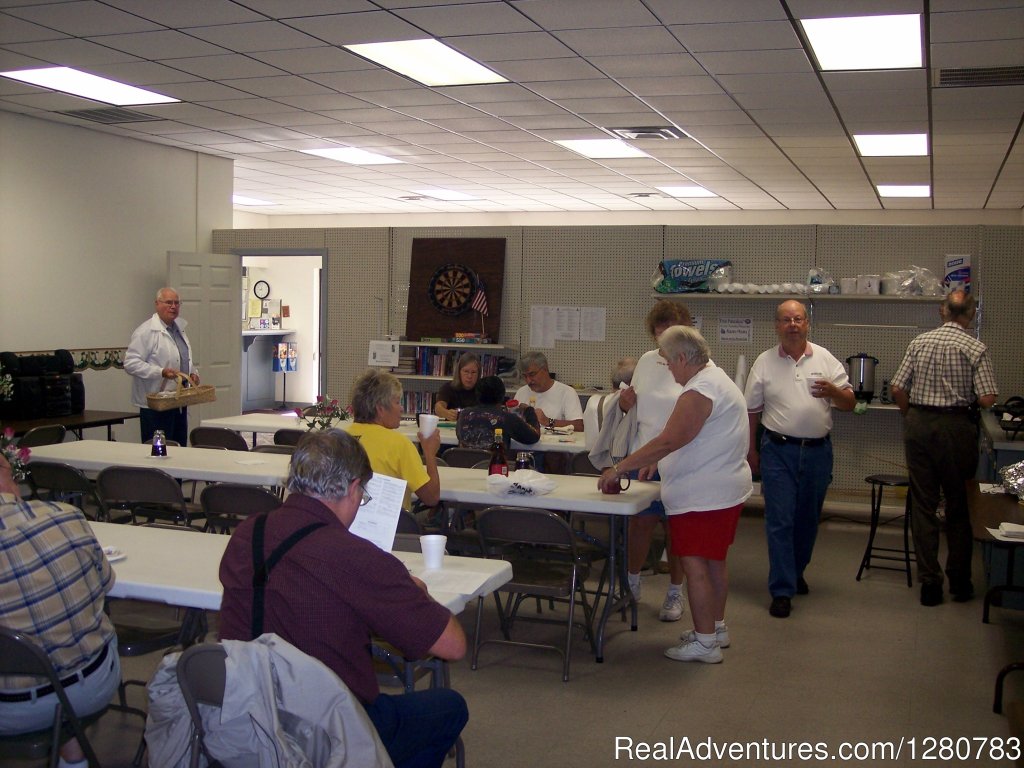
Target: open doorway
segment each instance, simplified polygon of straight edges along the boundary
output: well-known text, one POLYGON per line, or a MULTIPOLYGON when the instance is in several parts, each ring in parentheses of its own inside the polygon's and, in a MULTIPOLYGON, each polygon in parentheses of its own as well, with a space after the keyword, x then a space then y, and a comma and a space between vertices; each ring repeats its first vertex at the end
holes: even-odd
POLYGON ((241 251, 243 274, 243 334, 241 376, 242 412, 290 409, 310 404, 321 390, 322 372, 322 296, 324 253, 320 251, 241 251))

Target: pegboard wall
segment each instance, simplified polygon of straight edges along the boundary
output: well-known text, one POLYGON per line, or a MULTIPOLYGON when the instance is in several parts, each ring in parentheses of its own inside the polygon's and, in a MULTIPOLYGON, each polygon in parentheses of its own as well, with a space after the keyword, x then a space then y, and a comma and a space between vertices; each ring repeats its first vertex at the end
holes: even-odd
MULTIPOLYGON (((904 227, 798 225, 794 226, 752 226, 464 227, 302 230, 243 230, 215 233, 215 249, 326 247, 329 251, 327 390, 347 399, 352 380, 365 368, 367 343, 387 333, 402 333, 406 321, 411 243, 416 237, 501 237, 507 239, 501 341, 520 355, 529 349, 531 305, 600 306, 608 311, 605 342, 559 342, 545 352, 559 380, 588 387, 607 386, 612 365, 622 356, 638 356, 653 346, 644 326, 645 315, 657 297, 649 285, 660 258, 729 258, 735 282, 772 283, 805 281, 810 267, 824 268, 836 278, 883 273, 913 265, 930 268, 940 278, 945 254, 971 253, 975 292, 982 301, 981 337, 991 348, 1002 397, 1023 393, 1024 313, 1019 312, 1019 262, 1024 249, 1024 228, 962 226, 904 227)), ((851 301, 820 298, 812 303, 812 338, 841 360, 863 351, 878 358, 876 389, 894 373, 911 338, 938 325, 937 301, 851 301)), ((741 353, 749 366, 760 352, 776 344, 773 322, 778 297, 734 298, 713 295, 677 296, 700 322, 715 361, 732 375, 741 353), (751 343, 722 343, 717 336, 721 317, 751 318, 753 330, 751 343)), ((835 413, 835 490, 865 492, 864 476, 875 472, 905 472, 898 411, 873 409, 863 416, 835 413)))

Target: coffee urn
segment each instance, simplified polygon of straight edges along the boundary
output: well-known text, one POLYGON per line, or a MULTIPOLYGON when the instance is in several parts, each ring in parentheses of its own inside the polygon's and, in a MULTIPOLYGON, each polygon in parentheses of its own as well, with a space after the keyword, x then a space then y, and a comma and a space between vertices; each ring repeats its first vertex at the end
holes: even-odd
POLYGON ((870 403, 874 396, 874 382, 875 368, 879 361, 875 357, 862 353, 846 358, 850 382, 857 400, 870 403))

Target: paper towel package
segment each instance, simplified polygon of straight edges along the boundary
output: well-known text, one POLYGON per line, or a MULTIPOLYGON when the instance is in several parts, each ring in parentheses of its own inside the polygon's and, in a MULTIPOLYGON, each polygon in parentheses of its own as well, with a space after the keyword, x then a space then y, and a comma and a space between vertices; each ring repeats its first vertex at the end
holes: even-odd
POLYGON ((971 284, 971 257, 968 253, 963 255, 947 255, 945 261, 945 274, 943 283, 948 292, 959 289, 970 292, 971 284))

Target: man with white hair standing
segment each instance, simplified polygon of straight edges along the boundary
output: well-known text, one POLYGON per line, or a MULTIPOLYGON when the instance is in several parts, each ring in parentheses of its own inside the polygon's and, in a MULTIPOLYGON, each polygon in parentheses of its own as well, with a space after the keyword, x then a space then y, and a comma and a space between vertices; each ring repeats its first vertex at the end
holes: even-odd
POLYGON ((943 574, 938 557, 941 524, 937 516, 940 489, 945 497, 945 526, 948 548, 946 571, 953 600, 961 603, 973 598, 972 569, 973 539, 968 511, 966 481, 974 477, 977 466, 977 422, 972 416, 972 407, 992 407, 998 394, 993 369, 986 345, 967 332, 976 312, 976 302, 971 295, 961 290, 951 292, 940 305, 941 327, 918 335, 910 344, 892 382, 892 396, 904 417, 904 440, 910 483, 912 528, 914 537, 921 604, 930 608, 943 602, 943 574))
POLYGON ((134 331, 125 356, 124 370, 133 377, 131 403, 140 409, 141 439, 143 443, 150 442, 156 430, 162 430, 167 438, 186 446, 188 438, 188 417, 186 408, 157 411, 148 407, 147 394, 159 392, 166 380, 176 380, 179 374, 186 375, 193 385, 198 385, 200 380, 194 361, 191 344, 183 331, 188 322, 180 318, 180 297, 174 288, 165 287, 156 292, 155 313, 134 331))
POLYGON ((850 412, 857 403, 844 366, 827 350, 807 340, 811 322, 804 304, 791 299, 778 306, 774 325, 780 344, 761 353, 750 370, 745 392, 749 417, 750 442, 747 460, 755 475, 759 467, 765 504, 765 519, 769 558, 770 615, 779 619, 790 616, 792 595, 810 592, 803 573, 811 559, 824 498, 832 477, 833 454, 829 434, 832 427, 832 408, 850 412), (758 421, 765 427, 758 451, 756 439, 758 421))

